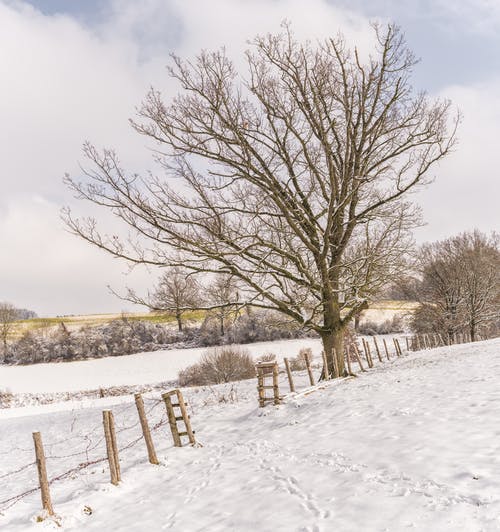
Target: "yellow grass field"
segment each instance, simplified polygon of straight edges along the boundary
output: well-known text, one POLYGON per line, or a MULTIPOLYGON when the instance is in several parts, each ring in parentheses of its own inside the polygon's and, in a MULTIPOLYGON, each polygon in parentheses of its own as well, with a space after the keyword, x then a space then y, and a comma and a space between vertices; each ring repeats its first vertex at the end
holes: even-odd
MULTIPOLYGON (((62 323, 70 330, 77 330, 83 327, 88 327, 106 324, 114 320, 125 317, 130 320, 146 320, 151 322, 176 325, 175 319, 173 315, 166 313, 140 312, 142 313, 117 313, 82 315, 73 315, 43 318, 38 318, 17 321, 11 339, 18 338, 27 331, 42 330, 51 331, 62 323)), ((373 303, 370 308, 364 311, 361 321, 370 321, 378 323, 390 319, 396 314, 410 314, 420 305, 416 302, 389 300, 382 300, 373 303)), ((192 323, 201 322, 205 315, 205 311, 193 311, 184 313, 184 319, 192 323)))

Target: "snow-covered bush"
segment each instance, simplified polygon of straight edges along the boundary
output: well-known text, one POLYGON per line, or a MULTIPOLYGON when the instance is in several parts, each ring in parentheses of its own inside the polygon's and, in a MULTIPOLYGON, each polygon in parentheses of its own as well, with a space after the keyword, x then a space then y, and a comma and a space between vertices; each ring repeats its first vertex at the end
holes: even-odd
POLYGON ((298 355, 294 357, 289 360, 290 366, 291 371, 301 371, 306 369, 306 355, 312 356, 312 350, 309 348, 304 348, 300 350, 298 355))
POLYGON ((233 381, 251 378, 255 376, 255 363, 247 350, 233 346, 223 346, 210 349, 203 354, 199 362, 183 370, 179 374, 179 384, 182 386, 194 386, 225 383, 233 381))
POLYGON ((395 314, 393 317, 382 322, 366 321, 361 322, 358 329, 358 333, 362 335, 369 335, 373 336, 381 334, 402 333, 405 329, 405 322, 404 317, 400 314, 395 314))

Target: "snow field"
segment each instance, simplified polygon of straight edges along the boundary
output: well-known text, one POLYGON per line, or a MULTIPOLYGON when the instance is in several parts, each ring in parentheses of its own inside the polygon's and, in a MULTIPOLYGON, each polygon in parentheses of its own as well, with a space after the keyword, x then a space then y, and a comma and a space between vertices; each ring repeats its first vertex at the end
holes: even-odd
MULTIPOLYGON (((259 410, 254 380, 206 388, 184 389, 197 437, 204 447, 173 449, 168 428, 163 424, 153 435, 162 466, 148 465, 142 440, 121 453, 122 483, 117 488, 110 485, 106 464, 99 463, 52 485, 52 498, 62 527, 48 521, 34 523, 34 517, 40 513, 39 492, 28 496, 0 514, 0 530, 16 531, 52 529, 102 531, 244 531, 248 530, 273 531, 496 531, 500 530, 500 504, 499 407, 500 339, 418 352, 381 364, 358 377, 328 383, 310 395, 289 395, 284 404, 259 410), (85 506, 91 508, 91 516, 84 512, 85 506)), ((0 421, 0 501, 36 483, 35 466, 10 477, 3 475, 33 461, 31 431, 41 430, 45 445, 50 478, 82 462, 104 457, 100 411, 110 401, 102 398, 89 408, 7 418, 0 421)), ((132 398, 113 407, 118 427, 118 441, 121 448, 140 435, 132 398)), ((147 397, 146 405, 151 424, 161 421, 164 410, 157 397, 147 397)), ((308 386, 305 372, 296 375, 298 391, 308 386)), ((280 375, 282 391, 287 391, 285 374, 280 375)))
MULTIPOLYGON (((176 380, 180 370, 199 361, 203 353, 209 348, 199 348, 164 350, 81 361, 36 364, 24 366, 0 366, 0 390, 5 389, 13 393, 39 393, 74 392, 123 385, 141 385, 176 380)), ((249 351, 252 356, 257 357, 271 352, 277 355, 277 359, 281 361, 284 356, 296 356, 301 348, 310 347, 319 355, 321 348, 321 340, 313 338, 246 344, 241 346, 249 351)))

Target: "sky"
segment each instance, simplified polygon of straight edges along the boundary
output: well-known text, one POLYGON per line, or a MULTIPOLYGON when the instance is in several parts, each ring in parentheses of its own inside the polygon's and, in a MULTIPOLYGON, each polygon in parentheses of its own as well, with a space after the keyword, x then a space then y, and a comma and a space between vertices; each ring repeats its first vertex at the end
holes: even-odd
POLYGON ((299 38, 318 38, 343 32, 351 44, 367 45, 370 39, 370 21, 395 22, 404 30, 409 45, 420 60, 412 78, 416 88, 428 91, 431 96, 450 98, 463 115, 458 145, 450 157, 433 170, 434 183, 413 198, 421 206, 426 225, 416 231, 417 242, 436 240, 476 227, 484 231, 500 229, 499 201, 500 77, 500 4, 497 0, 144 0, 137 2, 133 0, 42 0, 22 1, 0 0, 0 300, 33 310, 42 316, 115 312, 135 309, 109 292, 108 285, 121 292, 128 285, 144 293, 157 279, 158 271, 133 270, 67 232, 60 218, 60 209, 67 204, 79 214, 88 214, 88 206, 76 201, 61 182, 65 172, 78 177, 83 160, 82 143, 88 139, 97 146, 116 149, 125 168, 139 172, 154 168, 148 143, 131 130, 127 119, 132 118, 150 86, 160 89, 166 97, 174 95, 165 69, 171 52, 190 58, 202 49, 225 47, 235 57, 244 50, 246 40, 258 33, 279 30, 280 21, 288 18, 299 38))

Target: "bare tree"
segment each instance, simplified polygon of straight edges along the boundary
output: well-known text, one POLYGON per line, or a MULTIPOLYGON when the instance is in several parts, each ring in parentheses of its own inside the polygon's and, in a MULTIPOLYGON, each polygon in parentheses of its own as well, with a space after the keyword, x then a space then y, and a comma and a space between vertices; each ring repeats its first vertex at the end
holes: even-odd
POLYGON ((500 261, 499 236, 494 233, 488 236, 476 230, 423 246, 420 256, 422 279, 417 292, 422 305, 415 315, 414 324, 417 330, 432 330, 445 334, 451 339, 455 333, 468 331, 473 342, 476 338, 478 329, 499 321, 500 315, 500 287, 499 283, 500 261))
POLYGON ((375 54, 363 63, 356 49, 350 50, 340 36, 313 44, 298 42, 286 24, 281 34, 255 37, 246 54, 247 77, 240 76, 224 51, 204 52, 191 63, 174 56, 169 73, 180 84, 181 92, 167 104, 157 90, 151 90, 132 125, 141 134, 158 142, 158 159, 171 179, 127 175, 113 150, 101 152, 88 143, 83 149, 91 164, 84 182, 66 179, 78 196, 105 207, 134 230, 138 241, 132 242, 101 232, 95 219, 77 219, 67 209, 63 215, 71 231, 93 244, 131 262, 185 267, 194 272, 222 272, 239 279, 241 302, 278 311, 320 335, 327 353, 336 348, 339 369, 343 373, 343 335, 348 323, 384 285, 402 272, 402 258, 411 246, 410 232, 419 214, 406 199, 409 192, 427 182, 428 170, 451 150, 459 117, 452 118, 449 101, 431 101, 424 93, 415 94, 409 80, 415 61, 398 27, 375 28, 375 54))
POLYGON ((222 337, 225 333, 225 321, 231 314, 236 312, 239 307, 239 294, 236 280, 234 276, 226 274, 221 274, 216 276, 212 283, 208 285, 206 292, 210 303, 213 308, 211 312, 219 320, 220 333, 222 337))
POLYGON ((164 272, 152 294, 147 298, 142 298, 130 289, 124 299, 140 304, 148 306, 151 310, 160 311, 167 311, 173 313, 176 319, 179 331, 183 331, 183 323, 182 318, 186 311, 197 309, 201 307, 201 299, 200 286, 195 278, 187 272, 179 267, 173 267, 164 272))
POLYGON ((10 303, 6 302, 0 302, 0 337, 3 346, 4 360, 7 358, 7 343, 10 335, 15 325, 15 321, 19 319, 19 315, 18 311, 15 306, 10 303))

